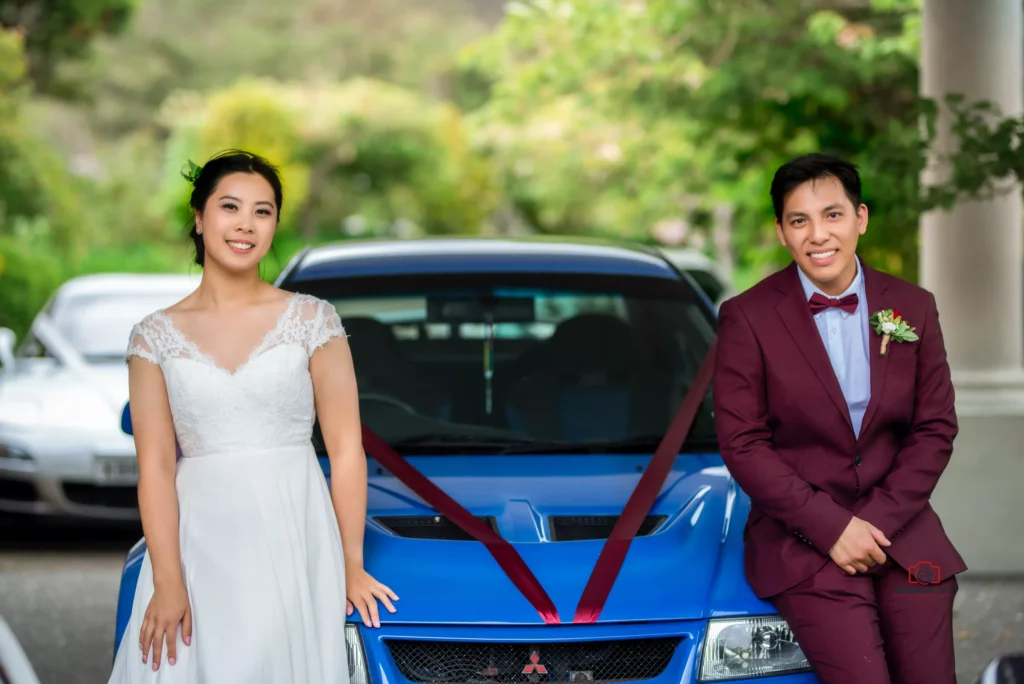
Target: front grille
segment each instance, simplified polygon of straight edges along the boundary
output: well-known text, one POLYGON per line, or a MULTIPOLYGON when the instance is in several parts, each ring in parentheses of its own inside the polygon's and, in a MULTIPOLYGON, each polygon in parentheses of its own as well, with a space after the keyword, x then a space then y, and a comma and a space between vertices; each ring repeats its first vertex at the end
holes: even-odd
POLYGON ((426 684, 499 684, 503 683, 532 684, 555 681, 562 682, 588 681, 607 682, 632 682, 652 679, 664 673, 682 637, 665 638, 529 644, 522 642, 447 642, 408 640, 387 640, 386 644, 401 674, 411 682, 426 684))
MULTIPOLYGON (((618 520, 620 516, 552 516, 549 520, 551 539, 556 542, 607 539, 618 520)), ((637 536, 646 536, 652 534, 668 517, 664 515, 649 515, 645 519, 637 532, 637 536)))
POLYGON ((21 502, 30 502, 37 501, 39 498, 35 487, 31 482, 13 479, 0 478, 0 499, 21 502))
MULTIPOLYGON (((396 536, 419 539, 469 541, 473 541, 473 538, 445 516, 376 516, 372 518, 396 536)), ((478 519, 497 533, 498 529, 495 517, 477 516, 478 519)))
POLYGON ((124 509, 138 509, 138 495, 136 486, 104 486, 74 483, 65 483, 63 487, 66 498, 73 503, 81 505, 117 508, 124 509))

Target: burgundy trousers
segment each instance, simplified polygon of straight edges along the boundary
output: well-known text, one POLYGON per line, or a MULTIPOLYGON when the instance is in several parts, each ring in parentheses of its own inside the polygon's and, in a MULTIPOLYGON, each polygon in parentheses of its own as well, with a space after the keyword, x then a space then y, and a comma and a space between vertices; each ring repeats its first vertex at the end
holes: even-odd
POLYGON ((958 586, 956 577, 943 578, 938 568, 916 569, 910 574, 889 558, 885 564, 872 568, 866 573, 850 576, 830 560, 813 577, 769 600, 787 621, 804 653, 822 684, 956 684, 952 619, 953 602, 958 586))

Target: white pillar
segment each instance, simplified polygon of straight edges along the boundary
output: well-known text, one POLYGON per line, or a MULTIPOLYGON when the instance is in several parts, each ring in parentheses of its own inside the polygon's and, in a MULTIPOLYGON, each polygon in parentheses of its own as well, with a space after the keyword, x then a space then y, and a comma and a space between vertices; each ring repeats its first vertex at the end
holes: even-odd
MULTIPOLYGON (((981 371, 1018 374, 1024 371, 1024 218, 1019 186, 995 200, 963 202, 949 212, 930 212, 921 219, 921 283, 935 294, 943 321, 950 364, 959 372, 981 371)), ((969 101, 993 101, 1010 117, 1024 113, 1024 13, 1021 0, 925 0, 923 4, 922 31, 921 95, 941 101, 949 93, 963 94, 969 101)), ((935 146, 936 155, 948 154, 957 143, 940 124, 940 137, 935 146)), ((926 174, 924 182, 943 177, 941 166, 926 174)))
MULTIPOLYGON (((981 573, 1024 573, 1024 545, 1019 543, 1024 517, 1015 503, 1024 484, 1024 346, 1024 207, 1019 184, 994 200, 960 202, 952 211, 932 211, 922 217, 920 229, 921 284, 935 294, 957 395, 957 409, 961 428, 952 460, 932 499, 946 528, 971 570, 981 573)), ((1020 116, 1024 110, 1024 11, 1021 0, 923 0, 922 16, 921 95, 942 102, 947 94, 962 94, 968 102, 990 101, 998 105, 1004 116, 1020 116)), ((942 156, 955 149, 956 141, 944 127, 950 120, 942 117, 930 167, 922 180, 927 183, 943 179, 942 156)))

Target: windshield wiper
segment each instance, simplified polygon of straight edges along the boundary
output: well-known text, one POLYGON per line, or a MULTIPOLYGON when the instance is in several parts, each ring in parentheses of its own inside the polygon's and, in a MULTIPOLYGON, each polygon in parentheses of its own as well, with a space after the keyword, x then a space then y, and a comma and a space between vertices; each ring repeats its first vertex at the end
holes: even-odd
MULTIPOLYGON (((495 436, 461 433, 427 433, 388 442, 392 448, 400 452, 419 448, 435 451, 439 449, 452 449, 456 450, 477 449, 493 451, 496 455, 517 454, 605 454, 609 453, 642 454, 652 454, 662 439, 662 435, 648 435, 622 440, 579 442, 561 441, 548 441, 522 437, 495 436)), ((680 449, 680 453, 717 452, 717 442, 712 437, 689 438, 680 449)))
POLYGON ((535 439, 460 433, 429 433, 409 437, 389 442, 393 449, 399 450, 417 447, 437 448, 441 447, 478 448, 489 448, 493 449, 514 448, 521 446, 530 446, 542 444, 535 439))
MULTIPOLYGON (((540 453, 565 454, 606 454, 610 453, 641 454, 653 453, 660 443, 663 435, 646 435, 622 440, 575 442, 554 441, 541 443, 536 442, 520 445, 512 445, 501 453, 535 454, 540 453)), ((685 441, 679 453, 717 452, 717 441, 711 437, 690 438, 685 441)))

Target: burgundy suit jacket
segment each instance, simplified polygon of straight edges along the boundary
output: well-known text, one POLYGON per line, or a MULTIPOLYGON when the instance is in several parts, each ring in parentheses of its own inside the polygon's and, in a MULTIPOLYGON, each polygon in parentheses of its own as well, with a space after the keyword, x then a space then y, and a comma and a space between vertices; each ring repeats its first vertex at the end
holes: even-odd
POLYGON ((759 598, 771 597, 803 581, 832 561, 827 555, 854 515, 878 527, 893 544, 882 550, 904 569, 923 561, 939 566, 942 579, 967 569, 965 563, 948 538, 928 500, 951 455, 957 428, 953 391, 934 296, 918 286, 864 266, 868 316, 881 309, 896 309, 921 338, 915 342, 890 342, 886 355, 880 355, 881 336, 870 330, 870 398, 859 437, 854 433, 847 405, 812 316, 794 263, 720 306, 713 400, 720 451, 729 471, 753 503, 745 531, 745 567, 748 580, 759 598))

